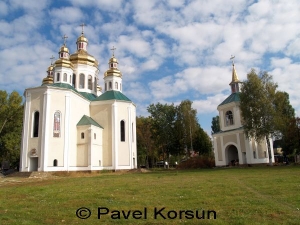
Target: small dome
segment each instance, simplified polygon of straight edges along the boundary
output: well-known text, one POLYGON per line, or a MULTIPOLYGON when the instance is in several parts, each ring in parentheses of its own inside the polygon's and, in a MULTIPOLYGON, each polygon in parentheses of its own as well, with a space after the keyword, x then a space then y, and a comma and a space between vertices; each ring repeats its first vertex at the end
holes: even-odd
POLYGON ((69 49, 64 45, 60 48, 60 52, 65 52, 69 53, 69 49))
POLYGON ((44 78, 42 84, 42 85, 53 84, 53 78, 49 76, 48 76, 44 78))
POLYGON ((53 71, 54 68, 52 64, 48 67, 47 71, 50 72, 48 71, 53 71))
POLYGON ((88 41, 86 37, 82 34, 80 34, 82 35, 78 38, 76 43, 83 42, 89 43, 88 42, 88 41))
POLYGON ((109 63, 118 63, 118 60, 113 56, 112 56, 109 61, 109 63))

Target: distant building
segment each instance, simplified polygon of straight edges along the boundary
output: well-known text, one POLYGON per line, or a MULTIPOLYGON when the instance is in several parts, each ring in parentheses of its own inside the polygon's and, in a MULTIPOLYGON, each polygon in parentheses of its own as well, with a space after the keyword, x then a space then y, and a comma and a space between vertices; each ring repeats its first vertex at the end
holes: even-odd
MULTIPOLYGON (((267 146, 267 142, 265 141, 258 143, 253 139, 248 139, 245 134, 242 124, 241 112, 239 107, 240 103, 240 93, 241 83, 236 72, 234 63, 233 62, 232 75, 232 80, 230 84, 231 88, 231 95, 226 98, 218 107, 220 123, 220 131, 213 134, 213 142, 215 157, 215 162, 216 166, 224 166, 240 164, 252 164, 269 163, 269 156, 267 146)), ((272 139, 270 137, 271 148, 271 152, 272 162, 274 162, 274 156, 272 143, 272 139)))
POLYGON ((118 62, 113 53, 108 63, 108 69, 104 74, 104 82, 105 86, 104 94, 98 84, 98 61, 87 52, 88 41, 83 32, 77 40, 77 51, 70 55, 65 42, 59 51, 59 58, 49 68, 41 86, 26 89, 24 94, 25 98, 24 121, 21 155, 20 171, 84 171, 134 169, 137 164, 136 121, 136 105, 122 93, 122 74, 118 69, 118 62))

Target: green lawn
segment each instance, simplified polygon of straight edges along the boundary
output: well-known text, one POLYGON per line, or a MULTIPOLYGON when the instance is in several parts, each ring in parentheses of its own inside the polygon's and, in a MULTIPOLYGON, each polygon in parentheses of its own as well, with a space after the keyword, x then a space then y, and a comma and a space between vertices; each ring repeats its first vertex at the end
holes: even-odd
MULTIPOLYGON (((300 166, 288 166, 272 167, 262 166, 264 167, 207 169, 187 171, 180 170, 156 171, 145 173, 101 173, 93 176, 71 177, 60 177, 44 179, 34 178, 20 178, 16 177, 0 178, 0 224, 26 224, 30 225, 41 224, 170 224, 300 224, 300 166), (82 207, 90 208, 91 216, 87 219, 79 219, 76 215, 76 210, 82 207), (196 218, 197 211, 200 218, 203 212, 204 218, 200 219, 196 218), (98 220, 98 208, 101 214, 98 220)), ((86 211, 77 214, 83 216, 87 215, 86 211)))

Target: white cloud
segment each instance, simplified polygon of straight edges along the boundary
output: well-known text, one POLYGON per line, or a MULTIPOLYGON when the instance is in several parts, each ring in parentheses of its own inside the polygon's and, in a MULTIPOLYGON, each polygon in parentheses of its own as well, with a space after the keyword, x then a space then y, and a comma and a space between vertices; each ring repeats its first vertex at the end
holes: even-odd
POLYGON ((6 3, 4 2, 0 2, 0 16, 6 16, 8 12, 8 7, 6 3))
POLYGON ((71 7, 63 7, 61 8, 56 8, 51 10, 50 13, 50 15, 51 17, 52 15, 54 24, 68 23, 81 22, 84 20, 84 14, 79 8, 71 7))

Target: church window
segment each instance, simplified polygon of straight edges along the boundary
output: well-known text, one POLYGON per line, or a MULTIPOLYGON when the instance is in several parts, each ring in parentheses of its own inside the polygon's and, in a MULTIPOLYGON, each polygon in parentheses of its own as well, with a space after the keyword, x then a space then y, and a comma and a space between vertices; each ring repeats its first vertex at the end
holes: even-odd
POLYGON ((76 87, 76 76, 77 75, 73 74, 72 85, 75 89, 76 87))
POLYGON ((95 76, 94 81, 94 89, 96 93, 97 90, 97 78, 95 76))
POLYGON ((105 83, 105 91, 107 91, 107 83, 105 83))
POLYGON ((120 123, 120 128, 121 142, 125 142, 125 122, 122 120, 120 123))
POLYGON ((84 74, 80 74, 80 81, 79 88, 83 89, 85 85, 85 75, 84 74))
POLYGON ((256 159, 256 151, 253 151, 253 158, 256 159))
POLYGON ((39 129, 39 113, 37 110, 34 114, 33 123, 33 137, 38 137, 39 129))
POLYGON ((53 164, 53 165, 55 168, 58 164, 58 160, 56 159, 54 159, 53 164))
POLYGON ((118 90, 118 84, 119 83, 115 82, 115 89, 118 90))
POLYGON ((70 78, 69 83, 72 84, 72 75, 70 75, 70 78))
POLYGON ((60 79, 60 73, 57 73, 56 79, 57 78, 56 80, 59 81, 60 79))
POLYGON ((53 137, 60 137, 60 123, 61 119, 60 112, 59 113, 58 111, 54 113, 54 118, 53 133, 53 137))
POLYGON ((84 139, 84 132, 82 132, 81 135, 81 139, 84 139))
POLYGON ((113 68, 113 63, 112 64, 111 62, 110 67, 113 68))
POLYGON ((65 82, 67 82, 67 75, 68 74, 64 73, 63 80, 65 82))
POLYGON ((112 82, 109 82, 109 90, 113 89, 112 88, 112 82))
POLYGON ((120 83, 120 91, 122 91, 122 87, 120 83))
POLYGON ((94 133, 94 139, 96 139, 96 133, 94 133))
POLYGON ((90 74, 88 77, 88 89, 92 90, 92 77, 90 74))
POLYGON ((227 111, 225 117, 226 126, 229 126, 234 124, 233 117, 233 115, 231 111, 227 111))

